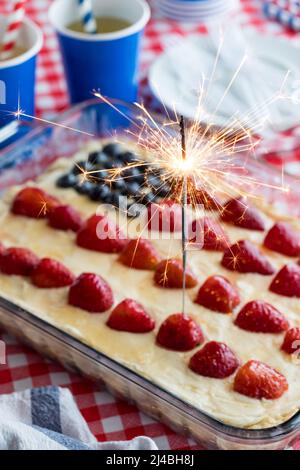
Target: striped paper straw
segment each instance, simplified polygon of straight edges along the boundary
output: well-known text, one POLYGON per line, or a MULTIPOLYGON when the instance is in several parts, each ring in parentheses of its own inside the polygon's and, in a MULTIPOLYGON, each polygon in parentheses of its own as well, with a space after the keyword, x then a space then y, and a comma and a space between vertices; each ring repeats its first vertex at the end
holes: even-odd
POLYGON ((78 0, 80 16, 84 29, 85 32, 91 34, 96 34, 97 32, 97 24, 93 13, 91 0, 78 0))
POLYGON ((0 56, 2 60, 8 59, 12 53, 17 41, 20 29, 22 26, 25 13, 25 4, 27 0, 17 0, 10 15, 9 15, 5 33, 4 34, 2 50, 0 56))
POLYGON ((292 0, 269 0, 264 2, 263 6, 263 10, 266 16, 281 23, 282 24, 295 31, 300 31, 300 1, 292 0))

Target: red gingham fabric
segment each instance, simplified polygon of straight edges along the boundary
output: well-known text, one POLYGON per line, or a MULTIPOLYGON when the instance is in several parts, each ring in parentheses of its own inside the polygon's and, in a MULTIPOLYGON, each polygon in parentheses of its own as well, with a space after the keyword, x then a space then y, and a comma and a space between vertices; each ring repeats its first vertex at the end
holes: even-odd
MULTIPOLYGON (((68 387, 74 395, 80 409, 95 436, 101 441, 127 439, 143 434, 153 438, 160 449, 164 450, 189 449, 201 449, 193 441, 178 435, 165 426, 156 422, 138 411, 135 407, 115 398, 103 388, 97 387, 87 380, 67 372, 60 366, 42 358, 40 355, 21 345, 13 338, 6 334, 0 332, 0 337, 7 345, 7 364, 0 367, 0 393, 9 393, 26 389, 26 388, 53 385, 68 387)), ((37 114, 48 117, 68 106, 66 91, 61 62, 56 40, 47 19, 50 0, 28 0, 27 14, 44 29, 45 43, 39 58, 37 94, 37 114)), ((190 33, 204 34, 206 30, 204 26, 184 25, 159 17, 154 11, 152 20, 147 28, 143 46, 141 74, 141 95, 145 103, 153 108, 158 108, 158 103, 151 97, 146 80, 148 67, 156 56, 161 53, 174 37, 182 37, 190 33)), ((278 24, 265 19, 261 12, 261 1, 243 0, 239 19, 243 24, 250 25, 260 31, 271 34, 283 35, 294 41, 295 35, 278 24)), ((286 132, 284 136, 278 136, 278 142, 272 143, 272 147, 283 142, 287 151, 284 156, 290 168, 300 168, 300 149, 295 152, 290 150, 300 138, 300 128, 286 132)), ((267 160, 280 165, 281 161, 280 155, 268 155, 267 160)), ((300 442, 293 448, 300 448, 300 442)), ((12 3, 7 0, 6 7, 12 3)))

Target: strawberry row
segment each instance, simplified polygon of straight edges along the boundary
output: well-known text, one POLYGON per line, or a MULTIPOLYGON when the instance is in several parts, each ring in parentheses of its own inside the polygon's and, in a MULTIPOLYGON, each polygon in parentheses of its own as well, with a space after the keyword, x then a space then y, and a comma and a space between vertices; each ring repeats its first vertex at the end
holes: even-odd
MULTIPOLYGON (((2 246, 0 250, 0 270, 5 274, 30 276, 34 285, 41 288, 54 288, 65 287, 73 284, 75 277, 63 264, 48 258, 40 259, 28 249, 20 248, 10 248, 6 249, 2 246)), ((147 260, 147 269, 155 269, 154 278, 156 285, 166 288, 181 288, 183 284, 183 269, 181 261, 174 259, 163 260, 159 262, 159 255, 149 241, 140 239, 129 241, 120 256, 120 261, 124 264, 139 269, 140 267, 145 268, 144 261, 147 260)), ((289 324, 284 315, 268 303, 260 301, 253 301, 246 304, 240 311, 235 320, 235 325, 245 330, 260 333, 280 333, 288 329, 289 324)), ((201 285, 195 299, 195 303, 218 313, 230 313, 242 302, 235 286, 222 276, 211 276, 201 285)), ((197 286, 197 279, 188 268, 186 275, 186 287, 191 288, 197 286)), ((106 311, 96 303, 92 310, 84 303, 80 307, 86 310, 98 312, 106 311)), ((85 298, 79 299, 81 302, 85 302, 85 298)))
MULTIPOLYGON (((62 230, 72 230, 77 233, 76 238, 77 245, 83 248, 104 253, 121 253, 120 260, 125 265, 138 269, 156 269, 155 282, 162 287, 177 288, 182 287, 182 266, 178 260, 163 261, 151 243, 144 240, 133 240, 130 244, 119 228, 104 216, 100 215, 95 215, 83 222, 79 213, 69 205, 61 205, 57 199, 38 188, 27 187, 20 191, 14 199, 11 210, 15 214, 36 218, 48 218, 48 222, 51 227, 62 230)), ((231 245, 223 229, 212 219, 205 217, 192 222, 191 230, 197 240, 197 231, 202 233, 203 250, 223 251, 222 266, 229 270, 244 273, 257 273, 263 275, 272 275, 275 271, 272 265, 256 246, 249 241, 243 240, 231 245)), ((277 274, 270 285, 270 290, 280 295, 291 297, 300 297, 300 267, 296 264, 291 263, 283 267, 277 274)), ((297 234, 284 224, 275 224, 265 237, 265 246, 289 255, 295 254, 300 246, 297 234)), ((158 217, 158 228, 162 230, 167 210, 172 210, 170 214, 171 230, 178 230, 177 223, 181 218, 174 210, 174 201, 166 201, 156 206, 158 217)), ((237 207, 242 207, 247 221, 251 214, 251 220, 255 219, 256 210, 245 207, 239 203, 237 207)), ((187 277, 187 287, 193 287, 198 283, 192 272, 188 270, 187 277)), ((226 215, 230 209, 234 205, 228 203, 226 207, 226 215)), ((153 222, 150 217, 149 221, 150 227, 153 222)), ((226 221, 230 218, 227 214, 226 221)), ((243 222, 239 220, 239 226, 243 222)), ((237 213, 235 202, 235 213, 237 213)))
MULTIPOLYGON (((12 212, 16 214, 34 218, 49 218, 49 225, 57 229, 78 231, 82 225, 81 216, 69 206, 62 206, 58 199, 37 188, 28 187, 20 191, 13 202, 12 212)), ((227 202, 223 207, 218 203, 211 204, 212 199, 203 191, 197 190, 195 203, 203 203, 205 207, 211 210, 218 209, 222 220, 233 225, 250 230, 263 231, 265 227, 262 219, 257 210, 251 207, 244 198, 233 199, 227 202)), ((227 235, 220 225, 215 220, 205 217, 198 220, 194 220, 190 226, 190 242, 196 241, 198 237, 203 243, 205 250, 223 251, 231 245, 227 235)), ((148 225, 150 230, 162 231, 167 230, 171 232, 181 231, 181 205, 172 200, 163 200, 158 204, 151 204, 148 209, 148 225)), ((264 240, 264 246, 271 250, 290 257, 300 256, 300 234, 287 224, 278 222, 268 232, 264 240)))
MULTIPOLYGON (((0 249, 0 269, 4 274, 30 276, 32 283, 39 287, 48 288, 69 286, 68 299, 69 304, 87 311, 99 313, 107 311, 113 306, 114 299, 112 290, 103 278, 91 273, 83 273, 77 278, 62 264, 49 258, 40 259, 28 249, 20 248, 6 248, 1 244, 0 249)), ((226 344, 214 341, 209 341, 190 358, 188 366, 196 374, 211 378, 223 379, 229 377, 239 369, 234 380, 234 390, 250 397, 260 399, 273 399, 278 398, 289 388, 284 376, 264 363, 257 361, 249 361, 239 368, 240 362, 233 351, 226 344)), ((192 350, 198 346, 203 344, 205 340, 201 327, 188 315, 178 314, 172 314, 161 324, 156 337, 156 343, 160 346, 175 351, 183 352, 192 350)), ((112 310, 106 323, 108 327, 118 331, 124 331, 134 333, 145 333, 153 331, 155 327, 155 322, 142 306, 133 299, 125 299, 112 310)), ((300 340, 300 328, 293 328, 287 332, 281 349, 290 354, 295 353, 294 344, 300 340)), ((270 320, 270 315, 276 316, 274 326, 278 325, 277 333, 288 328, 288 324, 276 310, 270 311, 261 301, 260 306, 264 310, 266 326, 270 320)), ((241 311, 237 318, 236 323, 240 325, 249 320, 250 312, 245 310, 247 306, 241 311)))

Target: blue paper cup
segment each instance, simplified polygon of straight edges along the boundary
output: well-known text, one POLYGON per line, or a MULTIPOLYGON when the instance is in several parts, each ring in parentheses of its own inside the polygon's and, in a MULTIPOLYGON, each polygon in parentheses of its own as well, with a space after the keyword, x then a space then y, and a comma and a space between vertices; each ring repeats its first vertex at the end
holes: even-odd
MULTIPOLYGON (((29 19, 25 18, 24 23, 20 31, 17 46, 21 47, 26 51, 16 58, 0 61, 0 128, 15 119, 12 113, 17 111, 19 106, 25 112, 30 115, 34 115, 34 108, 36 59, 43 43, 43 37, 40 29, 29 19)), ((0 16, 0 39, 5 31, 6 20, 4 16, 0 16)))
POLYGON ((78 0, 55 0, 50 9, 50 21, 57 32, 63 59, 71 103, 77 103, 90 98, 93 91, 99 89, 102 94, 111 97, 121 99, 130 103, 137 99, 140 43, 144 28, 150 18, 150 9, 145 0, 93 0, 93 11, 96 17, 110 16, 126 20, 130 23, 129 27, 119 31, 105 34, 91 34, 74 32, 68 29, 69 25, 79 20, 78 0))

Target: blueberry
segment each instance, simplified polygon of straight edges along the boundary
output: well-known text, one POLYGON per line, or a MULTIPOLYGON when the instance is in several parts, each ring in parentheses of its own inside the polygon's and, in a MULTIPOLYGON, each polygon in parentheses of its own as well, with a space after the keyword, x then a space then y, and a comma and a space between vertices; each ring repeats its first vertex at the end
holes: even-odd
POLYGON ((131 177, 131 170, 133 170, 129 167, 127 168, 126 168, 122 171, 122 175, 124 178, 128 178, 131 177))
POLYGON ((157 198, 156 195, 151 192, 150 192, 146 195, 145 196, 146 204, 149 203, 149 204, 156 201, 157 198))
POLYGON ((129 167, 122 171, 122 176, 126 178, 128 182, 135 181, 135 183, 140 176, 140 172, 138 168, 134 167, 129 167))
POLYGON ((56 185, 61 188, 69 188, 73 187, 77 184, 77 180, 76 176, 72 173, 67 174, 63 175, 57 180, 56 185))
POLYGON ((122 162, 118 160, 113 160, 111 163, 111 168, 113 169, 118 168, 122 168, 123 166, 122 162))
POLYGON ((131 176, 134 181, 138 181, 140 179, 141 175, 140 169, 135 167, 134 166, 131 170, 131 176))
POLYGON ((102 188, 102 194, 101 192, 102 200, 103 202, 110 203, 111 195, 112 194, 111 191, 110 187, 106 185, 103 185, 102 188))
POLYGON ((150 192, 148 193, 143 195, 139 202, 142 204, 147 205, 148 205, 153 202, 155 202, 157 198, 156 197, 152 192, 150 192))
POLYGON ((110 201, 111 192, 110 188, 106 185, 100 185, 95 187, 94 187, 89 196, 91 200, 105 203, 110 201))
POLYGON ((80 175, 83 171, 91 171, 93 167, 92 166, 89 162, 85 161, 77 161, 72 170, 72 173, 76 175, 80 175))
POLYGON ((110 161, 110 157, 103 152, 101 153, 101 157, 99 157, 98 165, 101 165, 102 166, 109 161, 110 161))
POLYGON ((94 166, 95 165, 100 165, 100 166, 107 162, 109 159, 109 157, 103 152, 97 151, 89 154, 88 161, 88 162, 94 166))
POLYGON ((89 153, 88 157, 88 161, 91 165, 95 165, 97 162, 97 160, 99 152, 96 151, 94 152, 89 153))
POLYGON ((112 164, 110 159, 104 163, 103 166, 105 169, 111 169, 111 166, 112 164))
POLYGON ((78 183, 75 188, 75 189, 79 194, 90 195, 92 192, 94 188, 94 184, 88 181, 86 181, 82 183, 78 183))
POLYGON ((140 185, 138 183, 134 182, 128 182, 126 186, 126 193, 129 195, 136 196, 138 194, 140 189, 140 185))
MULTIPOLYGON (((124 200, 123 202, 124 197, 115 192, 111 194, 111 204, 112 204, 117 207, 124 207, 124 200)), ((125 207, 126 209, 126 205, 125 203, 125 207)))
POLYGON ((119 179, 119 178, 112 182, 112 188, 116 191, 120 193, 126 192, 126 184, 123 179, 119 179))
POLYGON ((110 143, 103 148, 103 152, 107 155, 111 157, 116 157, 122 153, 122 148, 120 144, 116 143, 110 143))
POLYGON ((91 173, 91 178, 97 182, 99 182, 101 183, 106 181, 109 176, 108 172, 106 170, 100 169, 99 169, 97 165, 96 168, 95 166, 92 174, 91 173))
POLYGON ((114 205, 113 201, 113 197, 111 192, 107 194, 103 200, 103 201, 105 204, 109 204, 114 205))
POLYGON ((91 191, 89 195, 91 199, 91 200, 96 201, 102 201, 102 186, 100 185, 96 185, 91 191))
POLYGON ((169 184, 163 183, 162 183, 160 187, 156 188, 155 189, 155 193, 157 196, 164 197, 169 196, 171 192, 171 188, 169 184))
POLYGON ((134 176, 134 180, 139 183, 142 184, 143 184, 145 180, 145 176, 144 171, 141 167, 140 169, 136 168, 137 172, 136 176, 134 176))
POLYGON ((139 161, 139 159, 137 155, 132 152, 126 151, 128 152, 124 152, 119 155, 120 160, 121 160, 125 163, 134 163, 139 161))
POLYGON ((121 162, 117 160, 112 160, 111 157, 108 161, 103 164, 103 167, 108 170, 122 167, 122 163, 121 162))
POLYGON ((148 176, 147 177, 147 181, 148 185, 155 189, 158 188, 163 185, 163 184, 162 180, 158 177, 152 174, 148 176))

